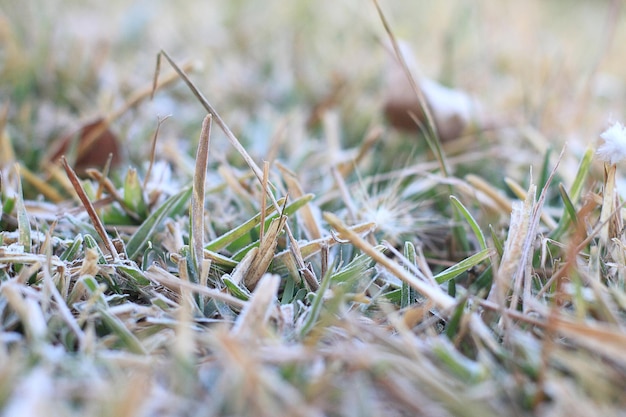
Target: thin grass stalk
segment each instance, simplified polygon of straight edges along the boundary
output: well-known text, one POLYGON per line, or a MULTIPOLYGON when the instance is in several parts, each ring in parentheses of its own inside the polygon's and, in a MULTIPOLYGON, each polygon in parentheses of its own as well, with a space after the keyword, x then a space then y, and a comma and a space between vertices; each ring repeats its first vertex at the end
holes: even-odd
POLYGON ((62 157, 62 163, 69 179, 73 186, 78 196, 86 210, 98 234, 102 240, 113 259, 113 263, 117 263, 119 260, 119 255, 108 235, 105 230, 104 226, 91 202, 85 192, 75 172, 69 165, 65 157, 62 157))

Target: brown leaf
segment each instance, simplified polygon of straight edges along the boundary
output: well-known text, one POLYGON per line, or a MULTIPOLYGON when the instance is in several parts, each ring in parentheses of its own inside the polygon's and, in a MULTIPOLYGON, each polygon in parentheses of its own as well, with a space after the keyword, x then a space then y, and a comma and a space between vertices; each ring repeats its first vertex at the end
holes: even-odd
MULTIPOLYGON (((446 87, 429 78, 421 76, 413 53, 406 42, 399 42, 400 50, 409 70, 413 76, 429 108, 440 139, 445 142, 462 136, 468 129, 483 126, 480 105, 473 97, 462 91, 446 87)), ((396 56, 391 52, 389 63, 385 75, 384 112, 386 117, 390 124, 397 129, 409 131, 419 131, 420 127, 413 118, 414 117, 424 126, 426 126, 426 117, 415 92, 412 88, 406 72, 396 56)))
POLYGON ((70 152, 75 152, 76 157, 73 165, 75 169, 79 174, 83 175, 88 168, 104 168, 110 153, 113 155, 112 161, 112 165, 120 164, 121 158, 121 152, 118 138, 110 129, 106 120, 102 118, 97 119, 86 123, 75 132, 63 136, 53 142, 51 155, 48 159, 52 162, 56 162, 60 157, 70 152))

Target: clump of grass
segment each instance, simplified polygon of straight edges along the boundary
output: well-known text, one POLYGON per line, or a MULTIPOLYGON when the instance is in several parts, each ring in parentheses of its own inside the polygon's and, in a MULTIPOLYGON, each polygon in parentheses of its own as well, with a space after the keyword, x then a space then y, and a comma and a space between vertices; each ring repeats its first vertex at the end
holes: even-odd
MULTIPOLYGON (((368 128, 339 115, 337 96, 310 108, 319 123, 307 123, 305 104, 271 103, 276 113, 286 112, 275 135, 267 138, 256 117, 231 124, 210 92, 172 56, 162 53, 172 67, 186 86, 156 90, 154 99, 172 99, 196 118, 181 130, 146 119, 140 114, 150 89, 140 88, 134 99, 118 97, 124 111, 108 111, 107 125, 144 123, 146 162, 126 170, 108 165, 89 170, 80 179, 69 162, 35 168, 42 155, 13 152, 31 120, 47 125, 22 106, 41 104, 37 84, 19 85, 17 100, 6 104, 0 118, 0 403, 4 415, 360 415, 617 415, 626 408, 624 245, 619 167, 610 160, 603 179, 592 162, 594 149, 555 156, 548 150, 499 148, 512 138, 541 137, 540 131, 526 126, 501 130, 500 142, 488 143, 490 132, 457 156, 430 131, 434 159, 426 150, 398 158, 392 151, 406 148, 408 139, 380 123, 372 108, 368 128), (538 167, 530 175, 495 178, 491 168, 460 177, 478 158, 506 166, 515 152, 532 155, 538 167), (267 141, 267 161, 261 164, 244 137, 251 132, 267 141), (190 148, 171 147, 170 134, 195 131, 190 148), (357 131, 363 138, 341 138, 357 131)), ((240 49, 224 50, 224 61, 246 51, 250 27, 235 27, 240 49)), ((86 85, 93 89, 99 68, 92 67, 86 85)), ((366 102, 375 95, 366 89, 354 93, 366 102)), ((271 83, 279 79, 278 68, 268 69, 271 83)), ((294 17, 304 11, 286 8, 294 17)), ((241 12, 242 3, 226 11, 241 12)))

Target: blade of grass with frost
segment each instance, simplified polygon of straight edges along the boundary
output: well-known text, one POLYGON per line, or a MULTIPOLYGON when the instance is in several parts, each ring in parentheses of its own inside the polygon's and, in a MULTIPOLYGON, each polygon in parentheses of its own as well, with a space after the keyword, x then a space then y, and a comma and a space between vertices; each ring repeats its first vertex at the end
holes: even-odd
POLYGON ((126 249, 129 259, 135 259, 146 246, 162 223, 167 217, 173 217, 176 213, 180 211, 192 193, 192 187, 187 187, 178 193, 172 196, 167 200, 145 220, 132 236, 126 245, 126 249))
POLYGON ((460 275, 460 274, 477 265, 483 261, 489 258, 493 253, 492 249, 486 248, 467 258, 450 267, 436 275, 434 277, 437 283, 441 284, 455 278, 460 275))
POLYGON ((486 368, 478 362, 474 362, 459 352, 452 343, 441 338, 439 338, 435 343, 433 349, 433 353, 456 375, 463 381, 467 381, 473 385, 477 384, 488 376, 488 372, 486 368))
POLYGON ((31 297, 25 297, 23 293, 24 286, 15 282, 4 283, 0 288, 0 292, 3 296, 4 301, 17 315, 25 331, 29 343, 35 343, 37 346, 45 340, 47 329, 46 320, 40 305, 36 300, 31 297))
POLYGON ((16 163, 15 168, 18 179, 18 187, 16 199, 16 206, 18 229, 18 241, 24 248, 25 252, 31 252, 31 228, 28 216, 24 203, 22 185, 20 177, 20 167, 16 163))
POLYGON ((236 297, 244 301, 248 301, 251 295, 249 291, 244 287, 240 287, 227 273, 221 277, 222 281, 231 294, 236 297))
POLYGON ((489 225, 490 234, 495 248, 498 255, 501 259, 504 252, 504 245, 502 241, 498 236, 496 231, 495 230, 492 225, 489 225))
MULTIPOLYGON (((364 273, 372 266, 373 262, 372 258, 363 253, 358 255, 349 263, 331 275, 331 282, 336 283, 344 283, 353 280, 357 280, 363 277, 364 273)), ((381 245, 377 245, 376 249, 383 253, 385 248, 381 245)))
POLYGON ((147 206, 144 195, 142 185, 139 181, 136 169, 129 167, 125 180, 123 192, 123 199, 125 206, 131 209, 141 220, 147 216, 147 206))
MULTIPOLYGON (((259 226, 261 219, 261 213, 258 214, 244 223, 210 242, 204 248, 213 251, 217 251, 226 247, 233 243, 238 239, 250 233, 250 231, 259 226)), ((314 194, 307 194, 293 201, 286 206, 284 210, 285 215, 291 215, 308 203, 314 198, 314 194)), ((271 206, 267 208, 266 228, 273 219, 277 218, 277 214, 269 215, 276 210, 271 206)), ((286 199, 282 198, 278 200, 279 207, 283 205, 286 199)))
POLYGON ((80 233, 76 235, 70 246, 67 247, 61 255, 60 258, 63 261, 71 261, 75 259, 82 245, 83 241, 83 237, 80 233))
POLYGON ((230 295, 215 289, 210 288, 184 281, 167 271, 155 265, 151 265, 145 272, 145 276, 152 281, 162 285, 175 292, 178 292, 180 287, 183 286, 189 289, 193 292, 219 300, 235 307, 240 308, 245 305, 242 301, 230 295))
MULTIPOLYGON (((269 174, 269 162, 265 160, 263 166, 263 170, 262 191, 263 189, 261 200, 261 218, 266 218, 267 212, 266 214, 267 202, 266 193, 268 188, 269 174)), ((259 242, 262 242, 263 240, 265 228, 265 222, 261 222, 259 232, 259 242)))
POLYGON ((479 243, 481 250, 487 249, 486 241, 483 233, 478 224, 474 218, 464 205, 462 204, 458 198, 454 196, 450 196, 450 199, 454 206, 460 213, 465 219, 471 228, 479 243))
POLYGON ((238 284, 242 283, 252 264, 259 251, 258 246, 250 250, 241 260, 234 269, 231 275, 231 280, 238 284))
POLYGON ((78 340, 78 346, 82 347, 84 343, 85 334, 78 324, 69 307, 57 288, 49 272, 49 268, 43 268, 44 284, 47 290, 51 295, 52 298, 56 303, 59 314, 63 320, 75 335, 78 340))
MULTIPOLYGON (((504 179, 505 183, 514 194, 521 200, 525 200, 527 197, 527 192, 522 186, 512 179, 508 177, 504 179)), ((557 227, 557 223, 545 212, 541 212, 541 218, 544 222, 550 229, 554 229, 557 227)))
MULTIPOLYGON (((340 234, 339 234, 301 244, 300 248, 303 258, 307 258, 320 252, 324 246, 331 247, 341 242, 345 238, 340 234)), ((376 225, 374 222, 366 222, 368 223, 363 223, 352 226, 349 229, 355 233, 360 234, 367 234, 371 232, 375 229, 376 225)), ((289 251, 284 251, 276 255, 277 261, 284 262, 289 255, 289 251)))
POLYGON ((226 268, 227 270, 231 270, 238 265, 238 261, 232 259, 226 256, 220 254, 216 252, 211 251, 204 249, 204 256, 212 261, 214 265, 222 268, 226 268))
POLYGON ((98 255, 98 263, 101 264, 106 264, 106 259, 97 242, 91 235, 88 234, 84 236, 84 240, 83 241, 85 250, 90 249, 95 250, 98 255))
MULTIPOLYGON (((212 116, 209 114, 204 118, 197 151, 195 170, 193 179, 192 196, 190 215, 191 266, 195 273, 190 274, 190 277, 200 277, 203 256, 204 236, 204 213, 205 189, 206 173, 208 166, 208 161, 212 116)), ((194 282, 199 282, 194 278, 194 282)))
POLYGON ((89 304, 100 304, 105 307, 108 306, 106 299, 103 293, 105 286, 98 283, 94 276, 90 275, 83 275, 75 284, 67 300, 68 305, 72 305, 74 304, 84 297, 84 289, 91 298, 86 302, 89 304))
MULTIPOLYGON (((528 196, 524 205, 530 209, 527 227, 525 235, 521 236, 523 240, 522 250, 519 256, 516 269, 513 275, 510 275, 514 284, 513 293, 511 297, 510 308, 516 310, 518 302, 526 300, 530 301, 531 281, 531 275, 530 264, 532 263, 533 245, 538 233, 538 228, 540 219, 544 213, 543 209, 550 185, 553 180, 565 152, 565 148, 563 148, 560 153, 556 163, 549 176, 535 203, 535 199, 536 187, 531 183, 528 192, 528 196), (523 296, 520 291, 523 287, 523 296)), ((522 306, 525 312, 530 308, 525 301, 522 306)))
POLYGON ((564 214, 562 218, 566 218, 566 215, 570 217, 563 223, 567 225, 570 221, 574 223, 574 227, 578 225, 577 213, 575 208, 565 188, 562 183, 559 186, 559 191, 564 204, 564 214))
MULTIPOLYGON (((593 151, 590 147, 585 153, 582 158, 577 171, 576 176, 570 188, 569 193, 566 193, 567 197, 570 201, 571 207, 575 207, 575 204, 578 203, 583 187, 588 176, 593 158, 593 151)), ((575 216, 571 218, 571 209, 566 205, 558 225, 551 237, 555 240, 559 240, 568 229, 570 220, 575 219, 575 216)), ((566 203, 564 198, 564 203, 566 203)))
MULTIPOLYGON (((400 304, 401 308, 404 308, 410 306, 416 298, 415 290, 406 282, 402 280, 401 295, 401 300, 400 304)), ((407 241, 404 245, 404 255, 407 260, 413 265, 417 265, 416 261, 417 255, 416 249, 413 243, 407 241)))
POLYGON ((319 287, 315 293, 313 301, 307 312, 307 316, 299 332, 301 338, 303 338, 311 331, 318 319, 323 305, 323 299, 325 292, 329 289, 332 279, 332 275, 330 269, 324 277, 323 277, 319 287))
POLYGON ((133 283, 140 286, 146 286, 150 284, 150 280, 147 279, 142 271, 133 264, 123 265, 124 264, 119 264, 114 267, 121 275, 126 277, 132 279, 133 283))
POLYGON ((98 310, 99 315, 100 315, 105 326, 115 335, 125 348, 127 348, 130 352, 141 355, 145 355, 147 352, 139 340, 124 324, 119 318, 111 314, 106 308, 101 306, 98 310))
POLYGON ((440 308, 446 310, 452 307, 455 303, 453 298, 444 293, 440 287, 432 286, 428 283, 418 279, 404 268, 392 260, 387 257, 373 246, 347 227, 337 216, 326 211, 323 215, 324 219, 334 228, 339 231, 343 239, 349 240, 352 244, 366 253, 376 262, 384 267, 399 279, 408 283, 419 292, 423 295, 429 298, 440 308))

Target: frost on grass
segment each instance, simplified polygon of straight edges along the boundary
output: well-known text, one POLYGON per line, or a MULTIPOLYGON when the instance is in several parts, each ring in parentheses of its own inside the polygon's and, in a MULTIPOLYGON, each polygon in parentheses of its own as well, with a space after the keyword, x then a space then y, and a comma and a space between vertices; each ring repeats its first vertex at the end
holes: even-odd
POLYGON ((626 127, 619 122, 615 122, 613 125, 603 132, 600 136, 604 141, 597 150, 597 154, 600 159, 611 164, 616 164, 626 158, 626 127))
MULTIPOLYGON (((22 12, 24 2, 7 3, 4 35, 12 46, 0 82, 0 92, 10 91, 11 104, 0 103, 0 415, 127 416, 496 416, 619 415, 626 407, 626 305, 620 195, 591 168, 592 150, 581 164, 574 154, 557 172, 564 185, 539 180, 540 205, 529 191, 516 194, 526 205, 515 205, 505 185, 525 181, 529 163, 544 163, 540 179, 553 168, 553 158, 544 153, 545 137, 561 138, 577 132, 548 131, 552 120, 563 130, 558 107, 571 104, 571 88, 586 71, 567 72, 572 62, 560 69, 548 99, 533 109, 533 97, 545 97, 544 83, 529 84, 522 106, 539 128, 488 132, 443 144, 449 176, 442 174, 418 134, 402 135, 382 122, 380 82, 384 75, 370 72, 376 63, 384 63, 383 42, 371 42, 380 22, 360 21, 367 14, 343 13, 344 2, 319 2, 307 9, 303 2, 194 2, 195 9, 160 1, 142 19, 158 18, 152 45, 194 39, 166 49, 195 58, 208 53, 204 72, 191 75, 256 161, 270 161, 263 186, 219 131, 211 140, 206 171, 192 159, 204 113, 182 84, 155 92, 175 103, 154 145, 156 161, 146 161, 157 124, 155 114, 141 105, 112 123, 137 171, 94 173, 80 181, 96 212, 89 218, 56 166, 38 165, 40 139, 54 128, 33 109, 52 103, 71 120, 92 112, 107 115, 111 102, 133 103, 152 74, 152 55, 136 29, 92 67, 89 59, 64 59, 67 48, 78 58, 80 45, 57 37, 37 49, 22 29, 42 20, 22 12), (101 79, 104 66, 129 64, 133 71, 124 87, 85 82, 101 79), (102 249, 92 223, 97 215, 120 256, 119 261, 102 249), (189 186, 195 178, 198 187, 194 227, 190 227, 189 186), (21 164, 24 202, 17 202, 15 163, 21 164), (606 224, 605 238, 597 239, 598 224, 606 224), (333 90, 330 73, 345 87, 333 90), (261 234, 262 211, 269 217, 261 234), (223 36, 214 36, 223 22, 223 36), (605 194, 601 214, 599 193, 605 194)), ((473 91, 505 96, 502 73, 491 74, 492 56, 507 57, 509 43, 499 42, 457 54, 472 43, 468 25, 445 18, 463 32, 446 34, 450 61, 440 68, 451 85, 468 77, 473 91), (473 56, 481 59, 456 72, 447 67, 473 56), (491 56, 495 44, 506 47, 491 56)), ((607 177, 620 175, 614 164, 624 157, 624 127, 619 123, 604 132, 598 156, 613 166, 607 177)), ((419 7, 423 16, 441 16, 441 2, 388 2, 390 7, 419 7)), ((76 22, 75 2, 51 0, 67 19, 76 22)), ((499 1, 475 12, 500 17, 499 1)), ((411 28, 427 30, 409 14, 396 13, 393 20, 411 18, 411 28)), ((545 68, 528 59, 524 70, 545 75, 545 68)), ((430 32, 420 34, 430 47, 439 45, 430 32)), ((528 56, 541 54, 541 45, 532 44, 528 56)), ((507 8, 525 7, 526 2, 505 2, 507 8)), ((107 3, 106 8, 121 9, 125 1, 107 3)), ((35 15, 53 9, 28 8, 35 15)), ((426 60, 424 70, 441 66, 426 60)), ((99 54, 108 48, 85 46, 99 54)))

